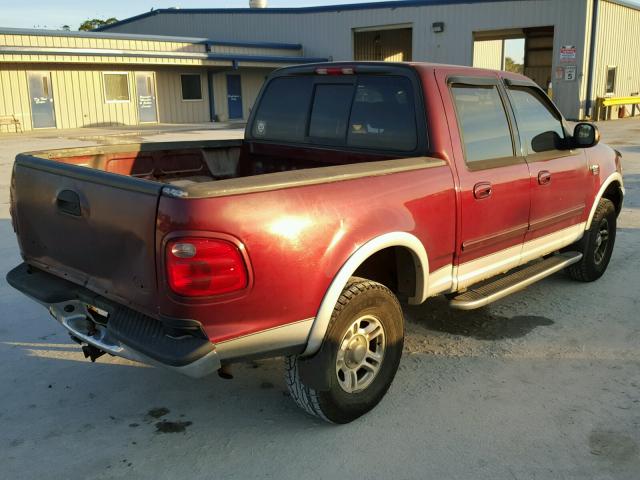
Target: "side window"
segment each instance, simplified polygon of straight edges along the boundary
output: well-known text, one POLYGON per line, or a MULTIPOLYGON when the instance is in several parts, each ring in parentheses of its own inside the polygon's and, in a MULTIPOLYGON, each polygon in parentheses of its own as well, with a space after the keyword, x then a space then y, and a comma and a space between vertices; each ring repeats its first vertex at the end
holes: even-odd
POLYGON ((357 85, 353 106, 351 112, 347 142, 351 146, 397 150, 402 151, 413 151, 417 145, 417 134, 415 108, 411 83, 407 78, 394 76, 384 77, 372 77, 361 77, 357 85))
POLYGON ((292 142, 303 142, 305 135, 306 121, 312 94, 313 86, 311 77, 280 77, 274 79, 269 83, 257 110, 251 132, 254 137, 268 140, 292 142))
POLYGON ((487 86, 453 85, 451 90, 454 98, 460 129, 464 144, 466 162, 470 164, 486 160, 510 157, 514 155, 512 139, 505 109, 496 86, 491 85, 487 86))
POLYGON ((182 101, 199 101, 203 99, 202 91, 201 76, 198 74, 181 74, 181 81, 182 101))
POLYGON ((557 114, 542 96, 542 94, 534 88, 526 87, 515 87, 509 89, 511 99, 522 143, 525 149, 525 153, 529 155, 554 150, 561 147, 561 143, 565 136, 561 121, 557 114))

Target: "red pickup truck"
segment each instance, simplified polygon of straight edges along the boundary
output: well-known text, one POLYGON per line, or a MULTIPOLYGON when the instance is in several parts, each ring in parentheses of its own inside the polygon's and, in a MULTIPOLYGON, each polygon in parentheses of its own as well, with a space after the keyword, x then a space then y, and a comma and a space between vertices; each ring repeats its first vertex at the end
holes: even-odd
POLYGON ((596 281, 605 271, 612 253, 624 193, 620 154, 600 143, 596 126, 579 122, 572 131, 554 105, 533 81, 516 74, 455 66, 358 62, 321 64, 280 69, 268 77, 250 117, 244 140, 118 145, 18 154, 11 183, 11 214, 24 262, 8 274, 8 283, 47 307, 92 361, 104 353, 164 366, 197 377, 225 370, 233 362, 258 357, 285 356, 286 378, 292 396, 305 411, 331 422, 347 423, 373 408, 389 389, 401 358, 404 330, 401 300, 417 305, 436 295, 447 294, 453 309, 479 308, 563 269, 578 281, 596 281))

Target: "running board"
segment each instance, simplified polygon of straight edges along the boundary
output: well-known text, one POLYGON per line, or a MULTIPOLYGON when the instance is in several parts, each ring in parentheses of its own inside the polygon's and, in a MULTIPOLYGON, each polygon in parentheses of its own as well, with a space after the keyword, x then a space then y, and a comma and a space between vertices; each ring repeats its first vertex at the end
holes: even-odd
POLYGON ((536 262, 522 269, 490 282, 471 287, 463 293, 453 298, 450 302, 450 308, 462 310, 471 310, 483 307, 489 304, 521 290, 581 260, 583 255, 577 252, 571 252, 556 255, 541 261, 536 262))

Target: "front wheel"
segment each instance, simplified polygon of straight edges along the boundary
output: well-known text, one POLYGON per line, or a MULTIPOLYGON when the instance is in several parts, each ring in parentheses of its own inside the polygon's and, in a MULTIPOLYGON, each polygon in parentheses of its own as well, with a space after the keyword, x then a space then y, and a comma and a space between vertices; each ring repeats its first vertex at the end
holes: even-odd
POLYGON ((611 258, 616 236, 616 227, 617 215, 613 203, 609 200, 603 197, 600 201, 596 209, 590 228, 585 233, 585 235, 579 245, 578 251, 583 252, 583 257, 581 261, 569 267, 568 272, 571 277, 576 280, 586 282, 591 282, 600 278, 606 270, 611 258))
POLYGON ((403 314, 399 303, 391 291, 380 283, 353 277, 343 291, 334 309, 321 349, 319 368, 328 371, 328 388, 321 391, 311 388, 301 380, 298 367, 299 357, 292 356, 285 358, 286 380, 292 397, 300 407, 309 413, 332 423, 348 423, 368 412, 379 403, 389 388, 397 371, 403 348, 404 333, 403 314))

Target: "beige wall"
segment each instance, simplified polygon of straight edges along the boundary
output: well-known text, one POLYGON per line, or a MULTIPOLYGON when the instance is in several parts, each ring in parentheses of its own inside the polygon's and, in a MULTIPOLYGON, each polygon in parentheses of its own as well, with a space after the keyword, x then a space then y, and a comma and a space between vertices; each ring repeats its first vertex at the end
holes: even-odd
POLYGON ((608 66, 617 66, 615 96, 628 96, 633 93, 640 92, 640 11, 606 1, 601 1, 597 31, 597 44, 593 95, 594 99, 606 95, 606 79, 608 66))
MULTIPOLYGON (((29 71, 21 64, 0 64, 0 115, 16 115, 25 130, 31 130, 31 108, 27 72, 32 71, 49 71, 51 75, 57 128, 75 128, 97 126, 138 125, 137 95, 135 80, 136 71, 154 71, 156 80, 158 119, 160 123, 205 123, 210 121, 207 74, 204 69, 163 68, 131 70, 124 67, 106 66, 103 70, 80 65, 71 65, 64 67, 57 65, 34 65, 29 71), (104 93, 103 72, 128 72, 130 98, 129 102, 106 103, 104 93), (196 73, 201 76, 202 100, 194 101, 182 101, 181 81, 179 76, 184 73, 196 73)), ((265 78, 274 68, 247 68, 213 74, 213 85, 216 112, 220 121, 228 121, 226 74, 241 74, 243 119, 247 120, 265 78)), ((0 133, 13 132, 13 127, 1 126, 0 133)))
POLYGON ((206 73, 200 70, 187 70, 160 70, 156 74, 158 101, 159 119, 161 123, 201 123, 210 121, 209 108, 209 99, 207 85, 207 77, 206 73), (196 74, 200 75, 201 79, 202 93, 202 100, 188 100, 186 101, 182 99, 181 74, 196 74))
POLYGON ((498 70, 502 69, 503 45, 503 39, 497 40, 478 40, 474 41, 473 58, 473 65, 474 67, 498 70))
MULTIPOLYGON (((14 68, 5 68, 0 65, 0 116, 9 115, 14 115, 25 129, 30 128, 31 124, 31 117, 27 85, 28 85, 25 71, 14 68)), ((13 126, 0 125, 0 133, 14 130, 13 126)))
POLYGON ((106 49, 163 52, 205 52, 205 45, 186 42, 160 41, 139 39, 101 38, 88 33, 86 37, 76 35, 72 36, 53 35, 0 34, 0 45, 9 46, 48 48, 46 47, 65 48, 106 49))
MULTIPOLYGON (((107 125, 137 125, 137 107, 135 93, 135 80, 133 72, 129 72, 130 102, 107 103, 104 96, 103 71, 75 67, 71 69, 63 69, 58 66, 38 65, 28 70, 22 65, 10 65, 2 64, 0 70, 0 115, 15 115, 20 121, 24 130, 31 130, 31 103, 28 88, 28 71, 50 71, 56 122, 58 128, 74 128, 107 125)), ((108 71, 127 71, 110 67, 108 71)))

